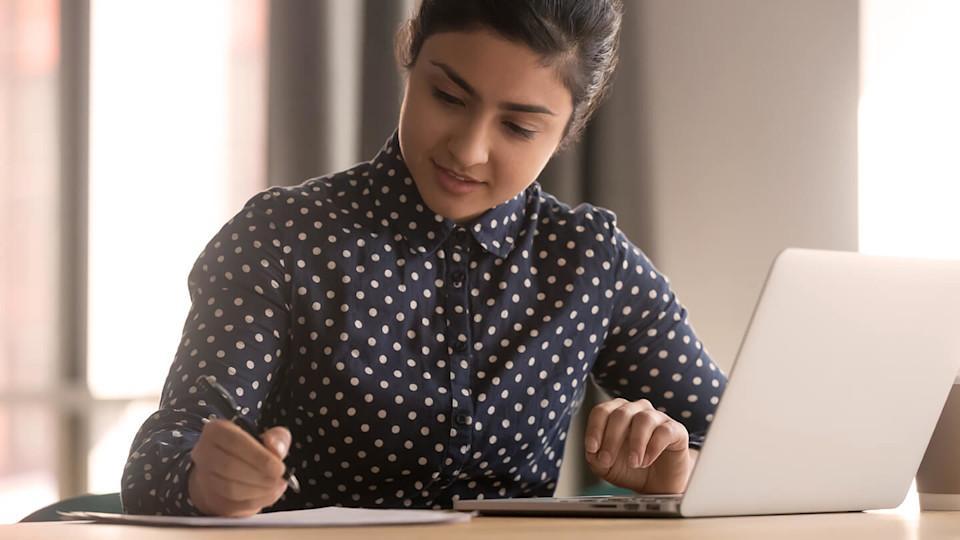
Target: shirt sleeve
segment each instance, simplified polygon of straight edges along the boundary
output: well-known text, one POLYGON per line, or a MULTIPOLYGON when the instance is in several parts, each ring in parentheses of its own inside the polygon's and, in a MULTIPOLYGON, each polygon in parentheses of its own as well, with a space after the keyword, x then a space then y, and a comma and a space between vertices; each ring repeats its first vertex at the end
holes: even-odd
POLYGON ((255 423, 285 357, 289 307, 285 288, 289 282, 283 240, 283 225, 274 214, 271 203, 278 193, 263 193, 251 200, 244 209, 225 225, 209 243, 194 264, 188 282, 192 303, 177 352, 163 388, 158 411, 146 420, 133 442, 122 478, 121 496, 125 513, 177 515, 195 515, 200 513, 188 498, 187 479, 193 464, 189 454, 199 438, 204 419, 222 415, 206 401, 195 383, 199 375, 212 375, 231 393, 247 418, 255 423))
POLYGON ((691 326, 687 310, 683 307, 670 287, 669 280, 657 270, 643 252, 631 243, 618 227, 612 214, 602 221, 613 246, 613 303, 608 333, 591 374, 595 381, 611 395, 633 401, 646 398, 658 409, 684 425, 690 434, 690 448, 700 448, 726 384, 726 377, 711 359, 691 326))

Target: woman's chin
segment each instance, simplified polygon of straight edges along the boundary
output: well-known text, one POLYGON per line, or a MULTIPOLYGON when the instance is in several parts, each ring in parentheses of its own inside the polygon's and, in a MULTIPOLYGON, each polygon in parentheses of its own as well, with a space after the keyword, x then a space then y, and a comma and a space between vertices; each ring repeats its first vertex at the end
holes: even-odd
POLYGON ((479 212, 464 207, 460 204, 432 204, 428 203, 428 207, 435 213, 458 224, 463 225, 471 222, 478 218, 484 212, 479 212))

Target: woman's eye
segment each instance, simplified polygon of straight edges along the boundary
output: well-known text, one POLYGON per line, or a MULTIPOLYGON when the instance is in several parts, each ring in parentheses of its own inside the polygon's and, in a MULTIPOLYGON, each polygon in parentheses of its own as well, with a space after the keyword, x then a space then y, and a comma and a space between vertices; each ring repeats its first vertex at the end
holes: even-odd
POLYGON ((459 105, 463 105, 463 102, 459 99, 452 95, 442 91, 436 88, 433 88, 432 93, 435 98, 442 101, 450 104, 459 105))
POLYGON ((512 132, 526 140, 531 139, 535 135, 535 131, 525 129, 511 122, 505 122, 505 124, 512 132))

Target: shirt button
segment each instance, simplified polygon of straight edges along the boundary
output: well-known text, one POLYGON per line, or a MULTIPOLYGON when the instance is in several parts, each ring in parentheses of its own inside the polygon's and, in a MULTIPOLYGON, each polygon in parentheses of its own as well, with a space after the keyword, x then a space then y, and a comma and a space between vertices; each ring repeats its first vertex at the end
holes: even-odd
POLYGON ((458 341, 454 343, 453 347, 455 351, 461 352, 465 351, 467 347, 467 343, 462 341, 458 341))
POLYGON ((463 283, 465 276, 464 272, 460 271, 456 271, 458 272, 454 272, 452 276, 453 284, 456 287, 460 287, 463 283))
POLYGON ((470 424, 470 417, 465 414, 461 413, 456 415, 456 423, 462 426, 465 426, 470 424))

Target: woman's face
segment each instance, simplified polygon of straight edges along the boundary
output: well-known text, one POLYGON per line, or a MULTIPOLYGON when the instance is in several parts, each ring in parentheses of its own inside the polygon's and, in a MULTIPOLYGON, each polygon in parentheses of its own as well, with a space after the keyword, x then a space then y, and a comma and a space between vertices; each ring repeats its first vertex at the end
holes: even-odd
POLYGON ((458 223, 470 222, 491 208, 516 196, 534 181, 558 147, 572 110, 571 94, 558 78, 555 68, 541 66, 541 58, 526 46, 509 41, 489 31, 438 33, 426 39, 415 64, 408 74, 399 125, 401 152, 421 195, 431 210, 458 223))

